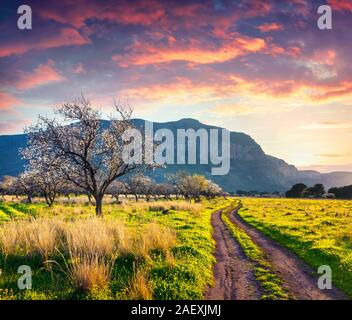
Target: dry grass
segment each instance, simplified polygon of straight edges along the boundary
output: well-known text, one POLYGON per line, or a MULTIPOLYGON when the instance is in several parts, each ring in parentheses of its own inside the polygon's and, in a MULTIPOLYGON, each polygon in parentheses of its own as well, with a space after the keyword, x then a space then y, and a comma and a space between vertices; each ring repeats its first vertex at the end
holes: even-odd
POLYGON ((45 259, 55 252, 60 236, 60 226, 62 222, 61 220, 49 219, 36 219, 31 221, 25 220, 12 221, 2 225, 0 228, 0 247, 2 252, 6 255, 26 254, 24 255, 40 254, 45 259))
POLYGON ((19 223, 17 222, 8 222, 7 224, 2 226, 0 230, 0 241, 1 251, 2 251, 4 255, 15 254, 19 252, 20 251, 21 252, 26 251, 25 249, 26 241, 24 241, 23 236, 25 234, 19 227, 18 229, 19 223))
POLYGON ((140 229, 138 233, 129 234, 129 240, 126 247, 121 249, 127 252, 132 252, 135 256, 139 257, 148 258, 151 250, 156 249, 164 250, 165 252, 176 244, 176 233, 171 228, 163 227, 154 222, 153 222, 140 229))
POLYGON ((29 223, 28 227, 26 241, 27 239, 27 246, 32 249, 32 253, 37 252, 46 260, 48 260, 49 256, 54 254, 56 250, 61 234, 63 222, 59 220, 54 221, 45 219, 46 220, 34 220, 29 223))
MULTIPOLYGON (((38 254, 42 256, 44 266, 50 266, 47 261, 51 259, 55 261, 60 257, 65 257, 65 266, 61 266, 77 290, 90 291, 95 287, 104 288, 108 285, 115 259, 119 255, 133 254, 137 258, 143 258, 148 259, 151 250, 156 249, 163 250, 171 264, 173 258, 169 252, 170 248, 176 244, 176 233, 170 229, 153 222, 142 226, 137 229, 127 227, 121 220, 94 217, 70 221, 66 221, 59 216, 49 218, 41 218, 30 220, 22 220, 7 222, 0 226, 0 250, 6 256, 11 255, 27 255, 38 254)), ((141 297, 148 298, 147 290, 143 288, 143 276, 137 272, 133 291, 137 292, 137 285, 141 286, 140 291, 141 297)))
POLYGON ((72 222, 68 222, 56 217, 51 219, 43 218, 34 219, 30 221, 26 220, 21 220, 8 222, 0 226, 0 246, 1 250, 5 255, 14 254, 28 255, 38 253, 47 258, 55 254, 57 250, 63 250, 71 256, 76 257, 88 252, 97 256, 106 256, 112 258, 119 254, 125 254, 132 253, 138 255, 147 256, 152 249, 157 249, 166 250, 176 244, 176 233, 169 228, 161 226, 155 222, 143 226, 136 231, 125 226, 123 222, 118 220, 108 220, 99 218, 79 219, 72 222))
POLYGON ((148 277, 148 273, 145 270, 139 269, 136 272, 134 277, 130 284, 130 288, 128 292, 128 298, 132 300, 151 300, 152 298, 152 292, 150 282, 148 277))
POLYGON ((89 253, 85 252, 78 257, 72 257, 68 265, 68 275, 73 285, 76 289, 84 292, 88 292, 95 288, 103 289, 107 287, 109 283, 113 266, 113 260, 108 259, 104 257, 89 253))
POLYGON ((153 248, 157 249, 166 250, 175 245, 176 243, 176 234, 172 229, 164 227, 162 227, 158 224, 155 222, 151 222, 153 223, 148 224, 145 229, 143 233, 143 242, 145 242, 150 249, 153 248))
POLYGON ((111 225, 105 220, 98 218, 90 218, 92 219, 79 220, 66 224, 64 231, 64 247, 69 256, 69 262, 67 263, 68 275, 74 287, 78 290, 86 292, 91 291, 94 287, 103 288, 108 286, 115 258, 117 254, 117 249, 115 245, 115 239, 111 225))
POLYGON ((71 257, 83 256, 86 253, 99 257, 105 256, 113 258, 116 254, 115 238, 113 231, 113 225, 119 225, 119 221, 114 221, 114 223, 98 218, 93 218, 89 219, 83 219, 68 223, 65 227, 64 231, 66 242, 66 247, 71 257))

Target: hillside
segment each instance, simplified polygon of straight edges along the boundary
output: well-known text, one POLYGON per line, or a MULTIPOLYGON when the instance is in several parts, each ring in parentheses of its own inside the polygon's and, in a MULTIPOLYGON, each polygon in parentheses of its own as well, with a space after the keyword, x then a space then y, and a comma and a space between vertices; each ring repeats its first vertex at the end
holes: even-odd
MULTIPOLYGON (((315 171, 300 171, 294 166, 288 164, 284 161, 269 155, 265 154, 261 147, 250 136, 243 133, 235 132, 231 132, 231 166, 229 174, 222 176, 210 176, 211 165, 169 165, 165 168, 158 169, 153 173, 154 177, 157 181, 162 181, 166 173, 182 170, 196 173, 200 173, 210 178, 219 184, 227 191, 235 191, 239 189, 250 191, 250 190, 267 191, 285 191, 293 184, 299 182, 303 182, 310 185, 317 183, 322 183, 327 187, 348 185, 352 183, 352 173, 348 172, 335 172, 322 174, 315 171)), ((23 171, 25 163, 21 158, 19 154, 19 149, 25 147, 27 139, 26 135, 23 134, 19 135, 8 135, 0 136, 0 176, 9 175, 16 175, 23 171)), ((218 127, 203 124, 196 120, 187 118, 176 121, 161 123, 154 123, 154 131, 164 127, 174 132, 178 129, 185 129, 192 128, 195 130, 202 128, 209 129, 218 127)), ((136 127, 143 127, 144 120, 140 119, 133 119, 134 123, 136 127)), ((103 127, 108 122, 103 121, 103 127)))

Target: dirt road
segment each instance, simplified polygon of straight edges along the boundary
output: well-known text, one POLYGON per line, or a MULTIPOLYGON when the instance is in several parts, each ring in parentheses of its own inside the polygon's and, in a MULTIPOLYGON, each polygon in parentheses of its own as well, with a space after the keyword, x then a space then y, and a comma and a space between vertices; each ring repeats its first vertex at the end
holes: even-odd
MULTIPOLYGON (((215 285, 206 292, 205 299, 260 299, 261 295, 261 289, 260 284, 255 278, 253 272, 253 266, 249 260, 245 256, 241 247, 233 238, 221 218, 221 210, 212 215, 213 235, 216 242, 216 246, 215 255, 217 262, 214 267, 215 285)), ((238 216, 237 209, 235 209, 227 215, 233 223, 247 233, 253 241, 264 253, 271 263, 276 274, 282 279, 283 284, 291 298, 301 300, 339 300, 348 298, 341 291, 335 288, 328 290, 322 290, 318 288, 316 278, 312 276, 313 269, 306 264, 299 258, 280 245, 265 236, 259 231, 249 225, 238 216)))
POLYGON ((251 263, 245 256, 240 246, 232 237, 225 224, 221 219, 221 210, 212 215, 213 236, 216 242, 216 246, 215 255, 217 262, 214 267, 214 273, 215 283, 213 287, 209 288, 205 296, 206 299, 211 300, 255 300, 259 299, 261 295, 259 287, 259 283, 254 276, 251 263))

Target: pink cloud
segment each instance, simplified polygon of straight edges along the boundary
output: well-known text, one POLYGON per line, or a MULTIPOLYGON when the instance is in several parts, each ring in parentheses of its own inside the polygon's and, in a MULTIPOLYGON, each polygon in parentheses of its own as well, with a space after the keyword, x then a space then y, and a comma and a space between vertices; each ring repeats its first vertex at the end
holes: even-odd
POLYGON ((29 123, 30 123, 30 119, 14 119, 16 120, 0 121, 0 134, 13 134, 22 131, 23 127, 29 123))
POLYGON ((319 51, 315 53, 313 58, 314 62, 321 64, 332 65, 334 65, 336 60, 336 55, 337 55, 335 50, 330 49, 330 50, 323 51, 319 51))
POLYGON ((160 19, 166 13, 162 3, 155 1, 140 1, 132 3, 125 1, 118 2, 112 5, 108 3, 99 2, 75 1, 82 4, 73 6, 71 0, 62 0, 59 6, 54 7, 50 6, 41 8, 38 13, 42 18, 56 21, 62 23, 69 24, 78 28, 84 26, 86 20, 94 18, 100 20, 107 20, 122 24, 150 25, 160 19))
POLYGON ((20 103, 21 101, 18 99, 9 94, 4 92, 0 92, 0 110, 8 110, 13 106, 20 103))
POLYGON ((299 57, 301 55, 302 51, 300 47, 289 47, 286 51, 287 55, 294 57, 299 57))
POLYGON ((73 67, 73 71, 72 72, 76 74, 81 74, 86 72, 86 71, 83 64, 81 63, 79 63, 73 67))
POLYGON ((329 3, 335 11, 336 10, 342 11, 344 10, 348 11, 352 11, 352 1, 350 0, 328 0, 329 3))
POLYGON ((16 54, 22 54, 31 50, 41 50, 60 47, 65 46, 71 46, 75 45, 79 46, 84 45, 90 43, 89 39, 84 37, 76 30, 72 28, 62 28, 58 33, 43 37, 34 41, 33 39, 29 39, 25 42, 11 41, 1 46, 0 51, 0 58, 16 54))
POLYGON ((41 64, 30 73, 26 73, 19 79, 15 85, 17 89, 24 90, 48 84, 54 82, 61 82, 67 80, 62 76, 61 76, 55 68, 54 61, 48 59, 47 63, 41 64))
POLYGON ((266 23, 257 27, 261 32, 265 32, 276 31, 283 30, 283 25, 278 23, 266 23))

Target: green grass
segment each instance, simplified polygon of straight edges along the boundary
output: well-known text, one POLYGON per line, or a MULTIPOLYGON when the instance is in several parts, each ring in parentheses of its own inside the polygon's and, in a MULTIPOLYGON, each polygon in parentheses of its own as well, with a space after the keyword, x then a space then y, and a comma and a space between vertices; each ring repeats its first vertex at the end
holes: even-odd
POLYGON ((0 209, 4 214, 8 215, 10 219, 20 218, 24 218, 25 216, 26 215, 22 212, 18 210, 14 207, 10 205, 8 205, 4 203, 0 203, 0 209))
POLYGON ((266 258, 264 254, 261 250, 253 241, 247 234, 245 231, 233 224, 229 217, 226 215, 231 214, 232 210, 228 210, 227 212, 223 213, 221 217, 224 222, 230 231, 235 240, 239 243, 245 254, 251 261, 253 265, 254 274, 256 278, 260 283, 262 287, 264 292, 261 299, 269 299, 273 300, 280 299, 287 299, 288 295, 282 286, 282 281, 276 274, 273 270, 272 266, 266 258))
MULTIPOLYGON (((97 288, 88 292, 78 292, 68 280, 64 268, 66 258, 59 253, 48 258, 56 261, 51 269, 45 268, 43 259, 40 255, 34 254, 30 255, 20 254, 6 256, 0 253, 0 268, 2 272, 0 279, 0 288, 12 291, 15 299, 128 299, 130 286, 138 270, 142 270, 145 274, 153 299, 202 299, 206 286, 213 284, 213 275, 212 271, 215 260, 213 256, 215 245, 212 235, 211 216, 212 212, 229 205, 230 201, 223 199, 210 200, 202 200, 203 209, 192 211, 191 206, 188 211, 186 202, 173 200, 166 215, 154 205, 160 202, 135 204, 131 202, 125 205, 108 204, 104 205, 105 219, 118 219, 124 221, 128 228, 137 232, 149 223, 154 222, 175 230, 177 237, 177 243, 170 250, 170 254, 162 250, 154 250, 149 253, 148 257, 142 258, 132 254, 125 255, 121 254, 117 256, 113 267, 111 279, 107 288, 97 288), (24 291, 19 290, 17 286, 18 277, 17 268, 23 264, 29 265, 33 271, 33 283, 32 290, 24 291)), ((40 203, 34 204, 2 203, 0 209, 0 218, 4 215, 2 224, 6 226, 7 221, 13 219, 24 219, 31 216, 40 217, 48 217, 61 216, 67 221, 73 221, 94 216, 94 207, 84 204, 55 204, 51 209, 40 203)))
POLYGON ((247 198, 242 200, 243 208, 239 210, 239 215, 247 222, 300 257, 316 271, 320 265, 327 265, 331 267, 332 271, 332 281, 334 285, 342 290, 350 297, 352 297, 352 253, 351 249, 352 239, 352 201, 325 200, 287 199, 257 199, 247 198))

